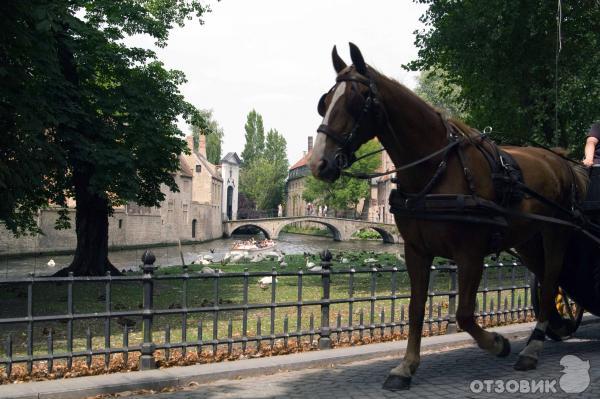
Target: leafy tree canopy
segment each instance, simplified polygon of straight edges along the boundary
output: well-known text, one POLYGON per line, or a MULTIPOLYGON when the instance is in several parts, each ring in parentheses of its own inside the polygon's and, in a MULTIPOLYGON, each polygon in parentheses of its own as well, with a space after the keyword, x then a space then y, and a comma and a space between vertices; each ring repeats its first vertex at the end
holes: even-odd
POLYGON ((222 144, 224 133, 222 128, 214 118, 212 110, 200 110, 197 115, 192 121, 192 132, 194 144, 194 149, 197 150, 199 143, 199 138, 201 134, 206 136, 206 151, 208 161, 213 164, 217 164, 220 162, 222 151, 222 144))
POLYGON ((446 83, 447 77, 447 72, 440 70, 431 69, 426 71, 421 71, 418 81, 418 85, 414 92, 430 104, 447 114, 448 116, 464 120, 468 118, 464 103, 460 96, 461 92, 460 87, 452 83, 446 83))
MULTIPOLYGON (((369 181, 357 179, 346 176, 342 176, 333 183, 324 182, 316 179, 311 175, 307 177, 305 188, 303 192, 303 200, 319 205, 327 205, 329 209, 333 209, 339 211, 343 211, 349 208, 356 208, 361 199, 365 198, 369 198, 369 181)), ((381 158, 379 154, 356 161, 348 170, 355 173, 369 173, 375 171, 380 165, 381 158)), ((358 157, 378 149, 382 145, 375 139, 364 144, 356 153, 358 157)))
POLYGON ((59 219, 59 227, 66 227, 66 198, 75 198, 77 204, 76 225, 78 245, 72 270, 79 274, 102 274, 111 267, 107 259, 108 216, 114 206, 133 201, 145 206, 157 206, 164 197, 159 188, 164 183, 172 190, 178 190, 172 175, 179 169, 178 155, 186 149, 176 122, 180 116, 189 121, 196 111, 180 94, 178 86, 186 80, 182 72, 167 70, 152 51, 128 46, 121 40, 131 34, 145 34, 154 38, 159 46, 165 46, 171 28, 208 11, 198 0, 161 1, 149 0, 35 0, 0 2, 0 15, 4 16, 0 29, 0 101, 0 220, 16 234, 37 230, 35 219, 37 211, 51 203, 63 207, 63 218, 59 219))
POLYGON ((285 185, 289 164, 287 159, 286 140, 276 129, 269 129, 265 141, 262 116, 254 110, 249 113, 246 125, 246 143, 243 154, 244 162, 240 174, 240 192, 246 196, 259 210, 274 210, 283 200, 285 185))
POLYGON ((427 28, 416 32, 416 44, 419 49, 419 59, 406 65, 411 70, 442 70, 448 72, 442 79, 447 84, 455 84, 461 88, 460 97, 464 102, 469 116, 467 121, 478 127, 493 126, 498 140, 517 142, 529 139, 548 144, 574 147, 581 151, 583 137, 592 121, 600 117, 598 102, 600 94, 600 6, 596 0, 584 0, 562 3, 562 44, 556 72, 557 32, 557 14, 556 3, 542 0, 486 1, 414 0, 430 7, 421 18, 427 28), (555 78, 558 83, 558 130, 555 130, 555 78))
POLYGON ((275 129, 270 129, 267 134, 264 153, 264 158, 273 163, 277 165, 279 169, 283 169, 283 173, 287 174, 288 161, 287 156, 287 149, 286 151, 287 144, 286 139, 275 129))
POLYGON ((285 184, 286 172, 282 173, 281 169, 274 163, 270 161, 265 157, 261 157, 249 165, 245 166, 241 169, 240 182, 240 191, 250 200, 255 204, 257 209, 264 210, 274 210, 282 202, 285 184))
POLYGON ((263 153, 265 145, 265 139, 263 121, 262 116, 253 109, 247 116, 247 121, 245 125, 245 137, 246 143, 241 155, 244 163, 249 164, 260 157, 263 153))

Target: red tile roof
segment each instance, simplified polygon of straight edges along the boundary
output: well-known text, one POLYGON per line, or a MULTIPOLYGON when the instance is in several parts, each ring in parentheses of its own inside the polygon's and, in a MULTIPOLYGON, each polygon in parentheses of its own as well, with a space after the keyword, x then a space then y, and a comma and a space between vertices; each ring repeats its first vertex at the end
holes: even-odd
POLYGON ((302 166, 306 166, 309 160, 312 153, 312 149, 311 151, 307 152, 304 156, 289 168, 289 170, 291 170, 302 167, 302 166))

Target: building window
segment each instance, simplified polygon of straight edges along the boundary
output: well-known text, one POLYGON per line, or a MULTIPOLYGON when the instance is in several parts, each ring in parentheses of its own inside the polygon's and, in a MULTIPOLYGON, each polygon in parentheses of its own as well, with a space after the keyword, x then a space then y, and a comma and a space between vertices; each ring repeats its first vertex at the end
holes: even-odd
POLYGON ((197 173, 201 173, 201 165, 196 165, 196 166, 195 168, 197 173))
POLYGON ((123 221, 124 220, 120 219, 118 221, 118 228, 121 229, 122 227, 123 221))
POLYGON ((196 230, 197 220, 195 219, 193 219, 192 224, 192 238, 195 238, 196 236, 196 230))

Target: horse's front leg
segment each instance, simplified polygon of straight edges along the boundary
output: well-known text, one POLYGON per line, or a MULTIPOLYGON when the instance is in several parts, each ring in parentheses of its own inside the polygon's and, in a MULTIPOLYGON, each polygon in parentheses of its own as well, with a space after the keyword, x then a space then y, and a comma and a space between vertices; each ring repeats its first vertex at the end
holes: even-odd
POLYGON ((409 308, 409 334, 407 348, 402 363, 398 366, 391 370, 389 375, 384 383, 383 388, 392 391, 409 389, 412 375, 416 372, 420 362, 420 348, 424 316, 430 273, 430 268, 433 257, 422 253, 412 246, 408 244, 405 249, 405 255, 406 265, 410 281, 411 294, 409 308))
POLYGON ((483 267, 483 255, 479 255, 475 254, 471 251, 466 250, 454 256, 458 266, 458 290, 459 304, 457 309, 456 318, 459 327, 471 335, 475 340, 479 347, 498 357, 506 357, 510 352, 510 344, 508 340, 498 333, 493 333, 486 331, 476 323, 474 316, 474 312, 476 304, 476 298, 478 289, 482 275, 483 267))
POLYGON ((540 292, 540 310, 536 325, 524 349, 519 353, 519 357, 513 368, 517 370, 525 370, 536 369, 539 356, 542 350, 548 324, 551 316, 556 314, 555 303, 555 297, 558 287, 558 281, 562 268, 568 239, 564 238, 569 236, 568 231, 561 229, 555 228, 543 234, 544 257, 545 263, 542 276, 537 276, 541 279, 540 292))

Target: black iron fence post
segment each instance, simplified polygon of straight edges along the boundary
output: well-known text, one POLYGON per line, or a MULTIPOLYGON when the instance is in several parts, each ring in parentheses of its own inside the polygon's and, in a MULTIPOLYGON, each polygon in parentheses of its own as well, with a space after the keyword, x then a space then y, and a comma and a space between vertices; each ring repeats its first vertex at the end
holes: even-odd
POLYGON ((457 283, 457 268, 455 264, 449 264, 450 289, 448 309, 448 322, 446 330, 446 333, 457 333, 456 312, 457 283))
POLYGON ((156 259, 154 255, 151 251, 145 251, 142 256, 143 268, 143 327, 143 342, 141 346, 141 353, 139 366, 141 370, 155 369, 156 365, 154 358, 155 345, 152 338, 153 310, 153 275, 155 268, 154 263, 156 259))
POLYGON ((331 349, 330 328, 330 324, 329 320, 330 314, 330 301, 331 265, 332 255, 329 250, 325 250, 319 255, 321 256, 322 280, 322 292, 323 294, 321 304, 321 326, 319 342, 319 349, 331 349))

